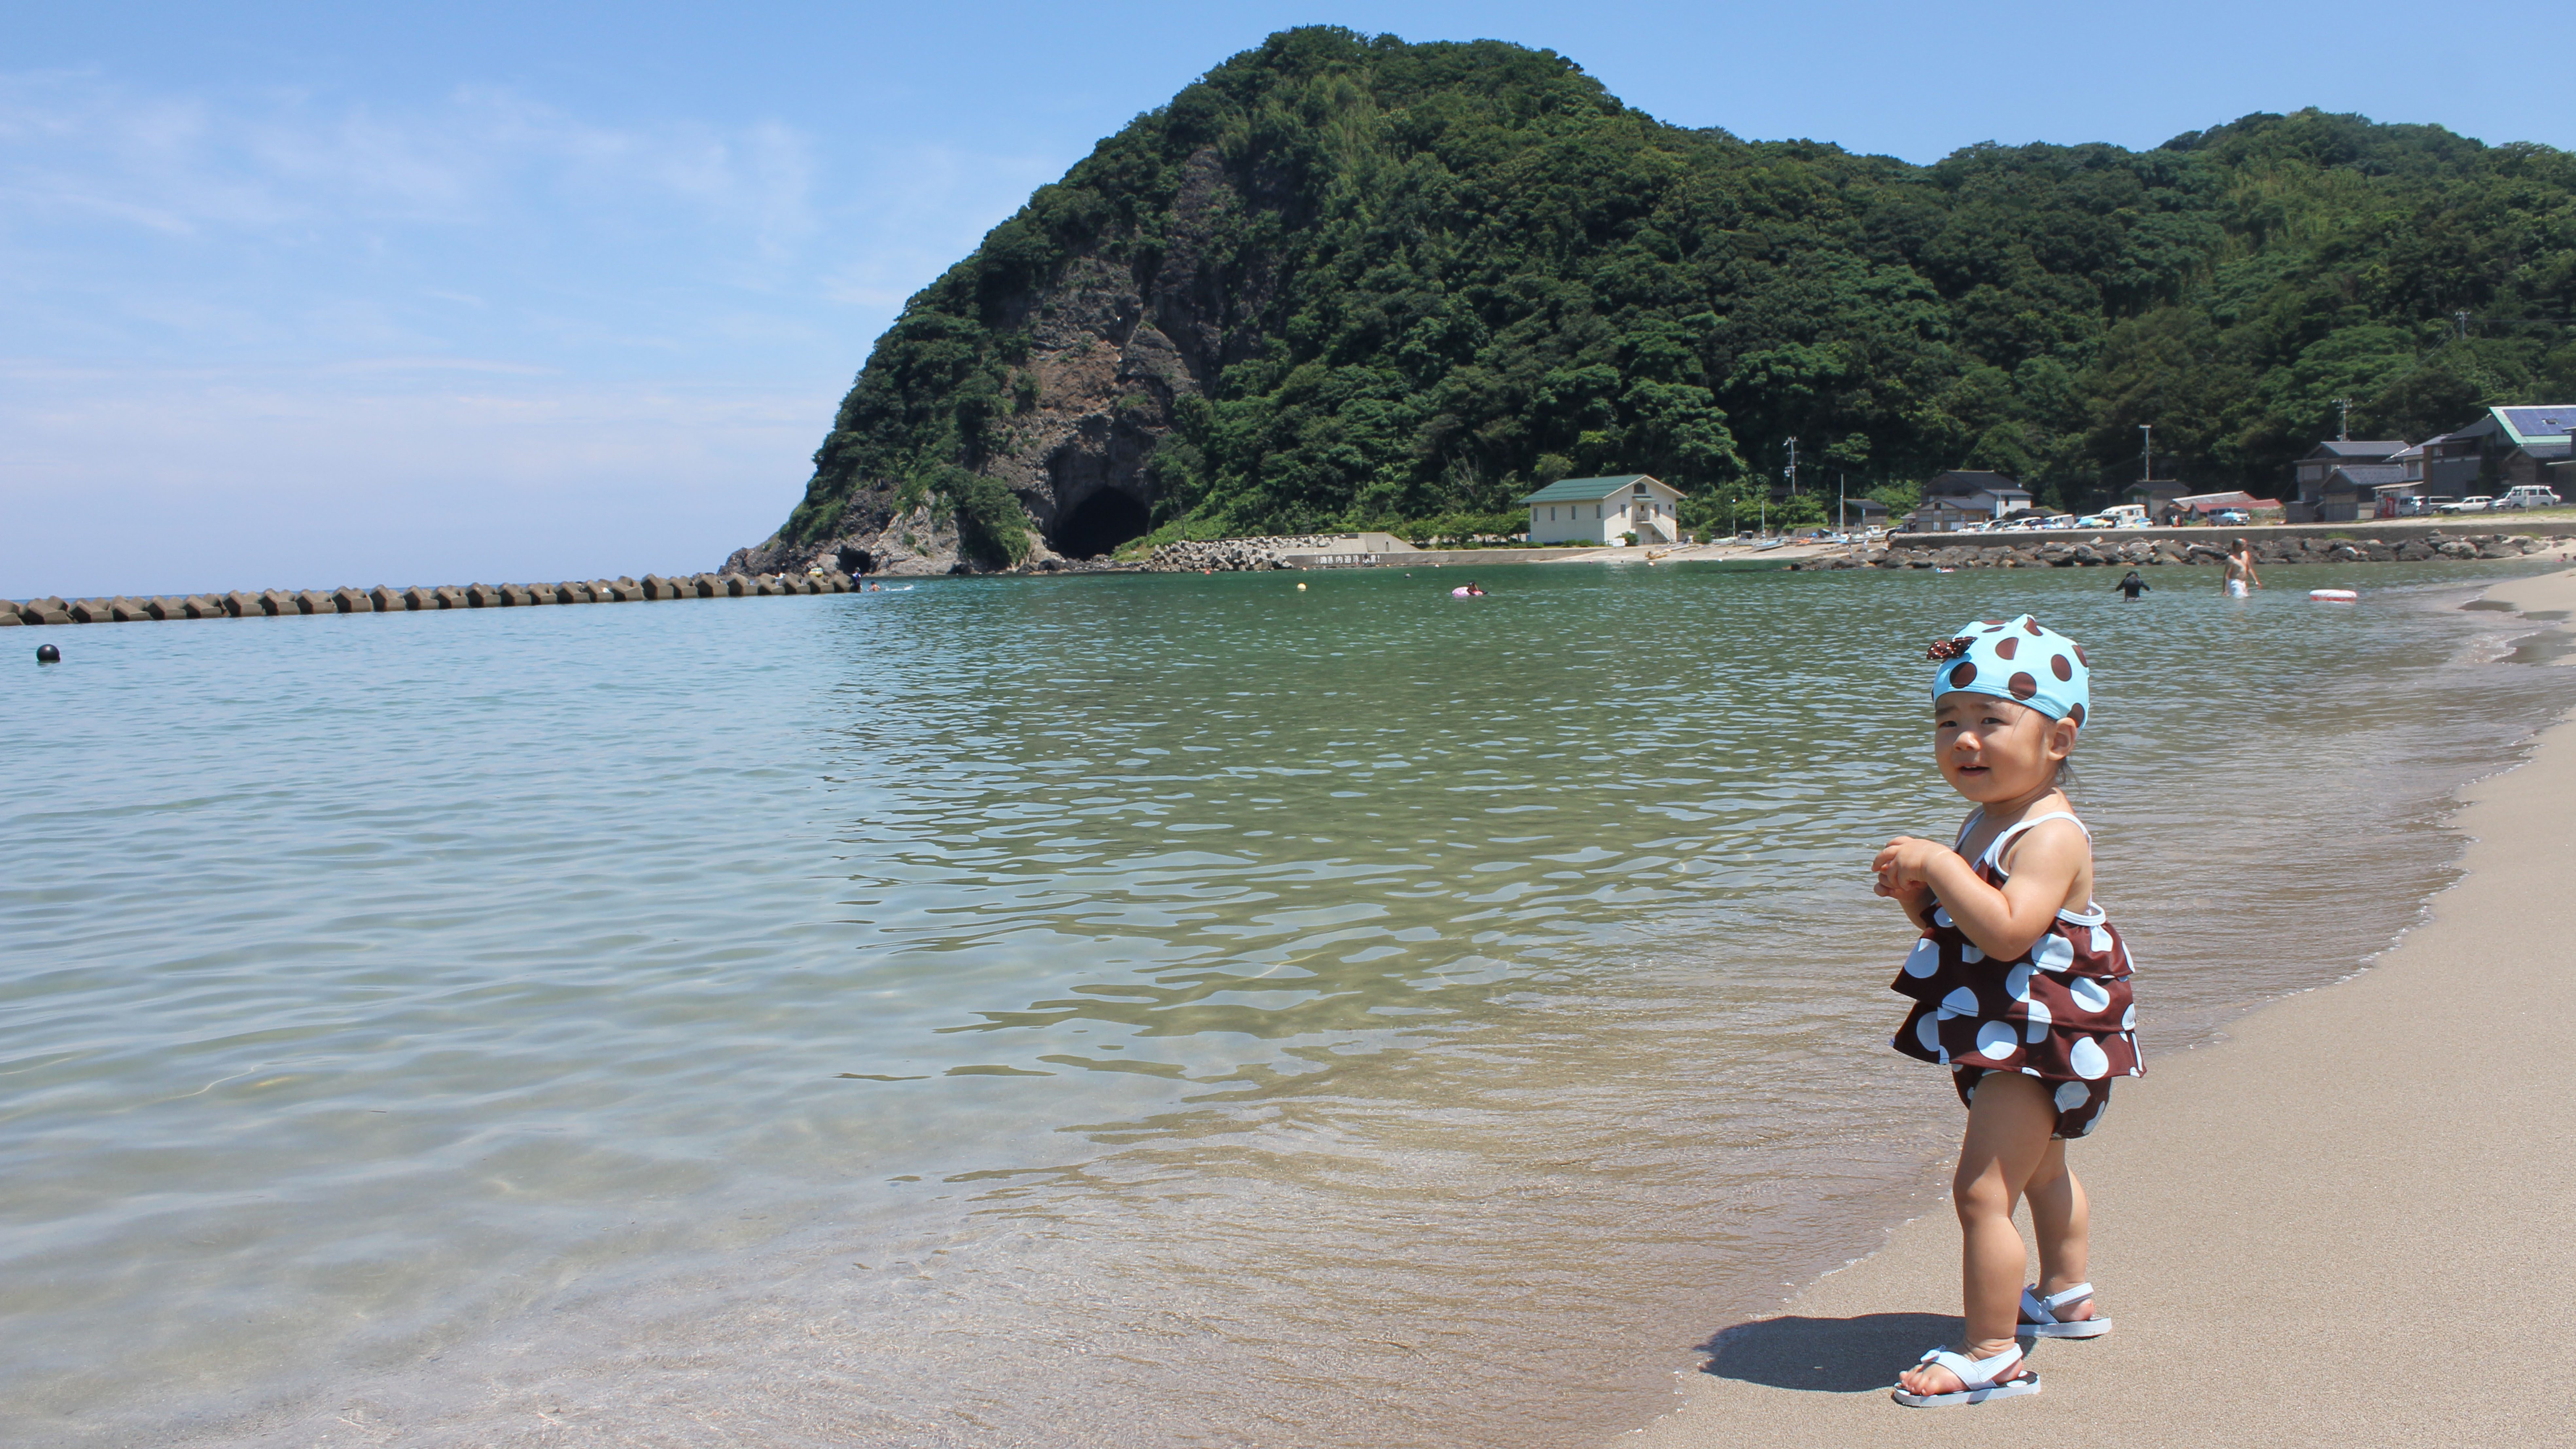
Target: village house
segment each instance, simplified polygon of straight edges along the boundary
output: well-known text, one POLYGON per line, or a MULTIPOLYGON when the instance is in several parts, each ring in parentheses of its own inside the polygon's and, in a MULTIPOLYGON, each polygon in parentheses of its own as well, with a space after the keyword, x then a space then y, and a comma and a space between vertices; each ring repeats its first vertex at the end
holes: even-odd
POLYGON ((1888 522, 1889 510, 1885 504, 1871 498, 1846 496, 1839 498, 1827 508, 1828 514, 1838 527, 1850 529, 1884 528, 1888 522))
POLYGON ((2563 489, 2576 481, 2576 466, 2571 466, 2570 446, 2571 430, 2576 430, 2576 404, 2490 407, 2480 419, 2424 445, 2421 491, 2428 496, 2454 499, 2476 493, 2500 494, 2514 486, 2538 484, 2563 489))
POLYGON ((1619 545, 1631 534, 1639 544, 1679 542, 1676 509, 1681 496, 1679 491, 1651 476, 1643 474, 1560 480, 1520 499, 1530 510, 1529 540, 1533 543, 1575 543, 1619 545))
POLYGON ((2150 516, 2161 517, 2166 515, 2173 500, 2189 494, 2192 485, 2180 480, 2164 479, 2160 480, 2144 480, 2128 485, 2124 497, 2126 502, 2146 508, 2150 516))
POLYGON ((2385 462, 2340 464, 2331 469, 2320 485, 2318 498, 2304 515, 2288 521, 2323 522, 2342 522, 2377 516, 2379 498, 2392 493, 2416 491, 2418 480, 2410 478, 2406 464, 2394 458, 2385 462))
POLYGON ((2293 493, 2284 500, 2285 522, 2298 523, 2351 521, 2372 515, 2378 486, 2409 481, 2400 455, 2411 450, 2405 440, 2366 441, 2337 439, 2320 443, 2293 463, 2293 493))
POLYGON ((2032 495, 2007 476, 1989 471, 1947 470, 1926 481, 1921 490, 1922 505, 1906 516, 1908 532, 1952 532, 1969 524, 2003 518, 2032 504, 2032 495))

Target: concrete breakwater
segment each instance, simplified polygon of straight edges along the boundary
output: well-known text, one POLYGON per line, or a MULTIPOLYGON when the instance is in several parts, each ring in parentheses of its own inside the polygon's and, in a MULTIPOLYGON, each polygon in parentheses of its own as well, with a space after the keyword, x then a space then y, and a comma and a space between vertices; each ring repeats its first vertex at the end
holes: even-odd
POLYGON ((1604 546, 1423 548, 1380 533, 1332 535, 1264 536, 1182 541, 1159 546, 1140 563, 1128 567, 1149 572, 1217 572, 1349 567, 1537 563, 1604 553, 1604 546))
POLYGON ((859 587, 849 575, 835 571, 798 575, 703 574, 537 584, 481 584, 429 587, 242 592, 137 598, 0 600, 0 626, 42 625, 395 612, 852 592, 859 587))
POLYGON ((1341 535, 1240 537, 1218 540, 1183 540, 1157 546, 1143 563, 1146 570, 1168 572, 1218 572, 1266 570, 1288 568, 1288 555, 1328 553, 1349 542, 1341 535))
MULTIPOLYGON (((2103 534, 2080 541, 1989 543, 1942 542, 1940 535, 1892 539, 1884 546, 1788 563, 1792 571, 1870 568, 2219 566, 2228 558, 2226 542, 2161 537, 2114 540, 2103 534)), ((2305 532, 2292 535, 2244 533, 2258 564, 2387 562, 2518 558, 2566 544, 2566 535, 2451 534, 2439 530, 2391 539, 2305 532)))

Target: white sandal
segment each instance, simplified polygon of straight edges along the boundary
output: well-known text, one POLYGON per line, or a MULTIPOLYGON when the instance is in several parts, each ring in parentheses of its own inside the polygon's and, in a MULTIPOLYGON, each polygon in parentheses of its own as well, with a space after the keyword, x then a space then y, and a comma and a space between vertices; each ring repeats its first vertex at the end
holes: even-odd
POLYGON ((2083 1283, 2044 1298, 2037 1297, 2034 1287, 2026 1287, 2022 1294, 2018 1331, 2036 1338, 2089 1338, 2108 1333, 2113 1325, 2109 1319, 2100 1317, 2080 1320, 2061 1320, 2058 1315, 2061 1310, 2092 1299, 2094 1292, 2092 1284, 2083 1283))
POLYGON ((1984 1360, 1975 1360, 1940 1347, 1927 1352, 1919 1362, 1935 1364, 1952 1372, 1964 1386, 1956 1392, 1925 1395, 1915 1394, 1899 1386, 1891 1390, 1895 1402, 1905 1407, 1932 1407, 1979 1404, 1992 1399, 2037 1393, 2042 1387, 2038 1376, 2023 1365, 2023 1354, 2018 1344, 1984 1360))

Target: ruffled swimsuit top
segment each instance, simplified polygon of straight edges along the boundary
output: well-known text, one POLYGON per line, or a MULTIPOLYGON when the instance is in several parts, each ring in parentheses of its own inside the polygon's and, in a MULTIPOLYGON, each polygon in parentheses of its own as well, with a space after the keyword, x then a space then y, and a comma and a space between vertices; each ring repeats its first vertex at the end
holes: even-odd
MULTIPOLYGON (((1905 960, 1892 988, 1916 1003, 1891 1043, 1897 1050, 1925 1062, 1951 1067, 2020 1072, 2058 1083, 2143 1075, 2142 1061, 2134 1039, 2135 1013, 2129 982, 2134 967, 2125 944, 2097 904, 2080 913, 2061 909, 2028 951, 2007 961, 1989 958, 1939 906, 1936 893, 1932 922, 1905 960)), ((2051 812, 2018 823, 1999 833, 1972 865, 1979 879, 2000 889, 2008 879, 1998 862, 2012 841, 2041 823, 2062 818, 2083 827, 2070 812, 2051 812)), ((1955 850, 1982 818, 1982 808, 1963 825, 1955 850)))

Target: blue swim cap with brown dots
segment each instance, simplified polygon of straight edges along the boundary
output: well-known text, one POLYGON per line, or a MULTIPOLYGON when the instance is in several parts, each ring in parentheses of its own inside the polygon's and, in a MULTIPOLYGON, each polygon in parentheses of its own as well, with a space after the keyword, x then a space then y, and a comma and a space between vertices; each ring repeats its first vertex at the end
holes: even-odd
POLYGON ((2011 620, 1978 620, 1931 646, 1926 655, 1938 664, 1932 688, 1934 701, 1947 692, 1976 692, 2013 700, 2055 719, 2070 719, 2080 727, 2088 719, 2089 669, 2081 646, 2025 614, 2011 620))

